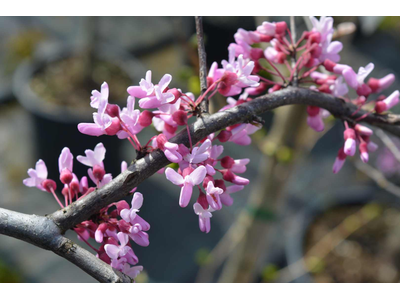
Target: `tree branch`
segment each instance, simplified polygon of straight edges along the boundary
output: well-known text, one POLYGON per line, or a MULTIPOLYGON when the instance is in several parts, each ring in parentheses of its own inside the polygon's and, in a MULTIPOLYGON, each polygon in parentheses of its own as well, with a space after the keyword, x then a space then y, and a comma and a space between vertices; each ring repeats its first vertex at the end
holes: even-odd
MULTIPOLYGON (((207 89, 207 73, 206 54, 204 40, 203 28, 202 17, 197 17, 196 15, 195 19, 196 27, 196 32, 198 45, 199 67, 199 75, 200 81, 201 95, 204 94, 207 89)), ((200 105, 200 108, 202 112, 208 113, 209 104, 209 100, 207 96, 205 96, 205 97, 200 105)))
POLYGON ((132 282, 133 280, 124 274, 114 269, 109 265, 102 261, 86 250, 65 237, 61 235, 61 231, 52 220, 47 217, 33 215, 29 215, 0 208, 0 233, 12 237, 22 240, 44 249, 52 251, 58 255, 68 260, 96 279, 101 282, 132 282))
MULTIPOLYGON (((64 232, 99 212, 104 207, 125 197, 135 187, 169 163, 162 151, 156 150, 134 163, 126 170, 105 186, 94 191, 80 200, 46 217, 27 215, 3 209, 0 209, 0 233, 20 239, 45 249, 50 250, 67 259, 101 282, 131 282, 130 278, 116 271, 90 253, 63 236, 64 232)), ((366 113, 365 111, 356 112, 356 107, 330 95, 317 92, 307 89, 290 87, 258 98, 230 109, 200 118, 189 127, 193 143, 197 143, 208 135, 238 123, 252 122, 256 116, 265 112, 284 105, 300 104, 317 106, 328 110, 336 117, 354 123, 354 120, 366 113)), ((378 115, 372 114, 364 118, 364 122, 377 126, 395 135, 400 137, 400 115, 378 115)), ((186 128, 169 141, 190 146, 186 128)))
MULTIPOLYGON (((199 119, 190 126, 192 142, 197 143, 208 135, 238 123, 250 122, 258 115, 281 106, 295 104, 314 105, 328 110, 336 117, 354 124, 354 120, 366 113, 365 111, 356 112, 356 107, 330 95, 302 88, 288 88, 283 90, 257 98, 251 101, 221 112, 199 119)), ((156 172, 170 163, 161 150, 157 150, 138 160, 125 171, 104 187, 96 190, 78 201, 54 213, 50 216, 63 232, 88 219, 102 208, 125 197, 131 190, 156 172)), ((372 114, 364 118, 364 122, 377 126, 391 133, 400 137, 400 116, 391 114, 385 115, 378 115, 372 114)), ((187 132, 186 128, 169 141, 175 143, 189 145, 187 132)))

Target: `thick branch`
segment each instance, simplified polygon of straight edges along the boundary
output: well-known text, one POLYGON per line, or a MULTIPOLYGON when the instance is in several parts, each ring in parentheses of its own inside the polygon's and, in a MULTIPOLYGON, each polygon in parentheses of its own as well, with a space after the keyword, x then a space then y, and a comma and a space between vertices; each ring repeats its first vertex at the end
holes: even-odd
MULTIPOLYGON (((204 40, 203 28, 202 17, 195 17, 196 28, 197 40, 198 44, 199 66, 199 74, 200 82, 201 94, 204 94, 207 89, 207 73, 206 54, 204 40)), ((209 100, 207 96, 205 96, 205 97, 200 105, 200 108, 202 112, 204 112, 208 113, 209 104, 209 100)))
MULTIPOLYGON (((190 130, 193 143, 196 143, 210 134, 237 123, 250 122, 258 115, 281 106, 295 104, 313 105, 329 110, 335 117, 352 122, 366 112, 360 111, 354 114, 356 107, 330 95, 301 88, 288 88, 268 95, 262 96, 236 107, 201 118, 190 126, 190 130)), ((65 208, 54 213, 50 216, 63 231, 67 230, 87 219, 107 205, 120 200, 143 181, 168 164, 169 162, 161 151, 157 150, 132 164, 129 168, 104 187, 93 192, 80 200, 65 208)), ((400 137, 400 115, 376 115, 372 114, 366 117, 363 121, 379 127, 400 137)), ((189 146, 188 136, 186 130, 182 130, 178 135, 171 139, 172 142, 189 146)))
POLYGON ((22 240, 44 249, 52 251, 58 255, 68 260, 96 279, 101 282, 132 282, 132 279, 117 270, 113 270, 111 266, 102 261, 89 252, 62 235, 60 230, 51 219, 42 216, 30 215, 20 213, 0 208, 0 234, 2 234, 22 240))

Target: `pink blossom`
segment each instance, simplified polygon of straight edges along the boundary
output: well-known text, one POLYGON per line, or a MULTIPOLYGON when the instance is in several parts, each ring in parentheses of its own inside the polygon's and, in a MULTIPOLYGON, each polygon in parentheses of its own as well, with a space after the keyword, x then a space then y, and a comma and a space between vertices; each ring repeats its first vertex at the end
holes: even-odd
POLYGON ((332 17, 328 17, 322 16, 319 20, 312 16, 310 16, 310 19, 313 25, 313 27, 312 31, 320 33, 321 39, 323 41, 325 41, 329 35, 332 35, 334 31, 333 26, 333 19, 332 17))
POLYGON ((384 77, 380 79, 372 78, 369 79, 368 84, 372 91, 372 93, 379 93, 383 90, 387 88, 394 82, 395 78, 394 74, 389 74, 384 77))
POLYGON ((212 216, 211 212, 213 212, 213 209, 211 208, 205 209, 197 202, 196 202, 193 207, 195 214, 197 214, 199 217, 199 227, 202 232, 209 233, 211 226, 210 219, 212 216))
POLYGON ((180 195, 179 204, 182 207, 186 207, 189 203, 192 193, 194 185, 199 185, 203 181, 205 177, 207 172, 205 166, 200 166, 189 174, 184 177, 175 171, 171 168, 167 168, 165 172, 166 178, 174 184, 182 187, 180 195))
POLYGON ((142 79, 139 84, 139 86, 132 86, 128 87, 127 91, 132 97, 136 97, 141 98, 139 101, 139 106, 146 109, 157 108, 163 105, 173 101, 175 97, 172 93, 168 91, 164 92, 167 88, 172 79, 172 76, 166 73, 161 79, 157 85, 152 84, 151 79, 152 74, 150 70, 146 74, 146 79, 142 79))
POLYGON ((158 148, 163 151, 168 160, 175 163, 179 163, 182 159, 182 155, 178 152, 179 147, 178 145, 174 143, 168 142, 167 138, 162 134, 161 134, 156 137, 158 138, 153 139, 153 147, 158 148))
POLYGON ((90 167, 93 167, 97 165, 103 167, 104 167, 103 161, 105 157, 106 150, 103 144, 99 143, 95 146, 94 151, 93 151, 89 149, 85 150, 85 152, 86 156, 77 155, 77 159, 78 161, 83 164, 90 167))
POLYGON ((347 156, 344 151, 343 146, 339 151, 337 156, 333 165, 333 173, 335 174, 339 172, 343 166, 345 162, 347 156))
POLYGON ((344 149, 344 153, 348 156, 354 156, 356 149, 356 135, 354 129, 350 128, 349 128, 344 131, 344 138, 345 142, 344 149))
POLYGON ((109 88, 107 83, 105 81, 101 86, 101 92, 97 91, 98 90, 93 90, 92 93, 90 106, 96 109, 98 109, 99 105, 100 102, 104 101, 108 102, 109 92, 109 88))
MULTIPOLYGON (((127 107, 122 109, 122 112, 120 113, 120 117, 124 124, 124 125, 129 132, 133 135, 135 135, 139 133, 143 128, 140 124, 139 121, 140 111, 137 109, 135 109, 135 98, 131 96, 128 96, 127 103, 127 107)), ((117 134, 118 138, 122 139, 130 137, 129 136, 129 135, 126 131, 122 130, 120 130, 117 134)))
POLYGON ((108 103, 108 99, 104 97, 100 97, 100 99, 96 98, 96 100, 94 105, 98 107, 98 113, 93 113, 93 117, 94 123, 82 123, 78 124, 78 129, 81 133, 93 136, 98 136, 106 134, 107 135, 115 135, 120 129, 120 122, 118 117, 112 117, 107 114, 106 111, 108 103))
POLYGON ((134 192, 133 198, 131 204, 131 208, 129 209, 125 209, 121 210, 120 215, 122 218, 124 220, 133 224, 137 212, 139 212, 139 210, 143 203, 143 196, 141 193, 137 192, 135 194, 134 192))
POLYGON ((222 208, 222 204, 220 199, 220 195, 224 192, 223 191, 221 188, 215 187, 213 181, 210 180, 207 185, 206 192, 206 194, 207 200, 210 206, 215 210, 219 210, 222 208))
POLYGON ((349 86, 357 91, 358 95, 367 96, 371 93, 371 89, 364 82, 365 78, 371 73, 374 68, 374 64, 373 63, 369 63, 364 69, 364 67, 360 67, 357 74, 356 74, 352 68, 348 68, 343 71, 343 75, 346 81, 349 86))
POLYGON ((131 247, 127 245, 129 241, 129 239, 128 235, 122 232, 118 232, 117 236, 120 243, 120 246, 115 245, 111 244, 108 244, 104 247, 107 254, 111 259, 117 259, 124 256, 130 251, 132 251, 131 247))
POLYGON ((43 160, 39 159, 36 163, 35 169, 30 168, 27 172, 30 177, 26 179, 23 180, 23 184, 29 187, 36 187, 42 191, 46 191, 42 184, 47 179, 48 173, 47 168, 43 160))
POLYGON ((330 89, 335 97, 340 97, 346 95, 348 92, 348 88, 346 84, 346 83, 343 82, 343 77, 341 76, 337 78, 331 86, 330 84, 330 89))
POLYGON ((399 103, 399 92, 400 91, 396 90, 389 96, 383 100, 382 101, 378 101, 375 106, 375 109, 377 113, 381 113, 390 109, 399 103))
POLYGON ((240 124, 240 125, 231 130, 232 135, 229 140, 230 141, 236 143, 234 144, 243 145, 248 145, 251 143, 251 139, 249 136, 261 128, 262 127, 250 124, 240 124))

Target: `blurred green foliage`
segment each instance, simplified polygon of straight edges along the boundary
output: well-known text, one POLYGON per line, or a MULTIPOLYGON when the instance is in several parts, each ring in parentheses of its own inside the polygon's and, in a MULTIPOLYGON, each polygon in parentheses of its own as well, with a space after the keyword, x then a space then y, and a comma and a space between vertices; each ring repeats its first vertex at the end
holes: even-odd
POLYGON ((18 283, 22 282, 22 279, 18 273, 10 269, 5 263, 0 260, 0 283, 18 283))

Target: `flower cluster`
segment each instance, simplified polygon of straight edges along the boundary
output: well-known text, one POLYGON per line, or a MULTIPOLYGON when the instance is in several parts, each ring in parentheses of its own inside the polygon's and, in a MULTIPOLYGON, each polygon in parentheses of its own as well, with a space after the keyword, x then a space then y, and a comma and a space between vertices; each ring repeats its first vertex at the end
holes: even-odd
MULTIPOLYGON (((79 239, 84 242, 97 253, 97 257, 134 279, 143 270, 143 266, 133 266, 138 263, 138 259, 129 243, 129 238, 137 244, 145 247, 149 245, 149 240, 147 232, 151 226, 142 218, 137 214, 143 203, 143 197, 141 193, 136 192, 133 197, 131 206, 124 200, 112 204, 104 208, 89 220, 83 222, 75 226, 73 229, 77 234, 79 239), (94 239, 98 243, 102 245, 97 249, 88 242, 90 238, 94 239)), ((59 157, 59 164, 60 180, 64 186, 61 193, 64 197, 64 205, 59 199, 56 193, 56 183, 53 179, 48 179, 48 173, 47 168, 43 160, 39 160, 36 164, 35 169, 29 169, 28 172, 29 177, 22 182, 27 186, 34 187, 51 193, 62 209, 94 191, 95 187, 89 187, 88 179, 85 175, 79 180, 73 172, 73 155, 66 146, 62 151, 59 157)), ((85 150, 85 156, 77 156, 77 160, 81 163, 89 167, 88 172, 89 177, 98 189, 112 180, 112 175, 105 172, 103 161, 105 157, 106 150, 103 144, 99 143, 94 150, 85 150)), ((122 172, 125 167, 126 163, 122 162, 122 172)))
MULTIPOLYGON (((257 95, 267 90, 271 93, 293 84, 295 74, 298 78, 296 84, 319 92, 333 95, 357 106, 357 112, 365 108, 369 111, 351 123, 344 121, 344 141, 333 166, 333 172, 337 173, 342 167, 347 156, 354 156, 358 147, 362 162, 368 162, 369 152, 376 151, 377 145, 369 139, 374 131, 357 123, 372 113, 380 114, 389 110, 399 102, 399 91, 395 91, 388 96, 380 94, 394 82, 395 78, 393 74, 389 74, 379 79, 371 77, 366 84, 366 79, 375 66, 371 63, 364 67, 360 67, 357 73, 350 66, 337 63, 341 60, 339 53, 343 47, 342 43, 338 41, 332 41, 335 31, 333 25, 333 17, 322 17, 318 20, 314 17, 309 17, 313 26, 311 30, 303 33, 298 41, 293 41, 291 33, 284 22, 271 23, 265 22, 254 31, 239 29, 234 36, 235 40, 229 47, 230 61, 237 57, 245 60, 245 64, 255 65, 252 74, 259 76, 261 83, 258 87, 250 87, 244 90, 249 95, 257 95), (262 76, 261 70, 278 79, 274 81, 262 76), (260 47, 260 42, 267 42, 271 45, 264 49, 260 47), (355 90, 356 97, 349 97, 349 89, 355 90), (263 66, 262 61, 266 61, 272 69, 263 66), (295 57, 297 60, 294 66, 289 60, 295 57), (284 76, 283 68, 287 69, 288 76, 284 76)), ((320 132, 325 128, 323 119, 331 115, 323 108, 308 105, 307 110, 307 123, 314 130, 320 132)), ((221 92, 224 96, 229 94, 221 92)))

